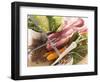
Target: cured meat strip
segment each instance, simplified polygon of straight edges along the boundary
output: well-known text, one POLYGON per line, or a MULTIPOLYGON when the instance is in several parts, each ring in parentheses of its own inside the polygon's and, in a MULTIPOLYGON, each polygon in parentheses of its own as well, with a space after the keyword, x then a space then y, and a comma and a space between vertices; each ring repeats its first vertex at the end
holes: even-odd
MULTIPOLYGON (((52 40, 54 38, 58 39, 55 41, 55 46, 58 47, 62 46, 64 43, 68 42, 69 39, 73 33, 77 31, 81 33, 81 32, 86 31, 87 31, 86 25, 85 27, 84 24, 84 20, 81 18, 69 18, 68 21, 66 17, 65 20, 66 26, 65 24, 62 30, 62 31, 50 34, 48 37, 48 38, 52 40)), ((52 48, 50 44, 47 44, 47 48, 46 46, 47 50, 52 50, 52 48)))

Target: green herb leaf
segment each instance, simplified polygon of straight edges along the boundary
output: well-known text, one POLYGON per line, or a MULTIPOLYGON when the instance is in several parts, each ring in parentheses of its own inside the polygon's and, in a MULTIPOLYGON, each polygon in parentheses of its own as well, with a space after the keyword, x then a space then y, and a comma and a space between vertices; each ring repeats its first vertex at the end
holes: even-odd
POLYGON ((88 51, 87 40, 87 36, 83 35, 78 36, 80 37, 79 41, 78 42, 80 43, 77 43, 77 47, 70 52, 69 54, 73 56, 73 64, 76 64, 80 61, 87 55, 88 51))
POLYGON ((42 29, 44 32, 49 32, 49 22, 48 22, 48 18, 46 16, 29 16, 29 19, 28 19, 28 28, 30 28, 38 32, 40 31, 40 29, 42 29), (35 24, 36 21, 38 25, 38 27, 35 24), (39 28, 41 28, 39 29, 39 28), (39 27, 39 28, 38 27, 39 27))

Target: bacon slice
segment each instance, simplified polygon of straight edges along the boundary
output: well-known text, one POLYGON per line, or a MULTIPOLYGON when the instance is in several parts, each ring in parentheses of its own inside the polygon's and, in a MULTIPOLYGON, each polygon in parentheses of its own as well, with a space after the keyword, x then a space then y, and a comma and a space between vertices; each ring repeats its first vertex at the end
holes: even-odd
MULTIPOLYGON (((64 25, 66 22, 66 26, 65 24, 63 28, 60 32, 56 32, 49 35, 48 38, 52 40, 52 39, 56 38, 56 41, 54 43, 57 48, 58 48, 63 45, 67 42, 68 42, 69 39, 75 31, 78 31, 80 33, 88 30, 87 29, 87 28, 84 24, 84 20, 81 18, 68 18, 68 20, 66 16, 64 19, 65 21, 64 25)), ((46 45, 47 50, 52 50, 51 44, 47 44, 47 47, 46 45)))

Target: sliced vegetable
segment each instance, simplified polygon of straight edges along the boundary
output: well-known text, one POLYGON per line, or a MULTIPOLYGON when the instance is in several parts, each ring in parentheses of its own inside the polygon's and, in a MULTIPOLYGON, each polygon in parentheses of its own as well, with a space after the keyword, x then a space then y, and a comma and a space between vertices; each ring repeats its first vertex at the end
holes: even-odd
POLYGON ((47 58, 48 61, 54 60, 59 56, 55 53, 52 53, 48 55, 47 58))
MULTIPOLYGON (((49 61, 56 60, 54 59, 58 58, 58 56, 56 52, 55 51, 51 51, 45 54, 48 54, 47 59, 49 61)), ((66 49, 63 48, 58 51, 61 53, 66 49)))

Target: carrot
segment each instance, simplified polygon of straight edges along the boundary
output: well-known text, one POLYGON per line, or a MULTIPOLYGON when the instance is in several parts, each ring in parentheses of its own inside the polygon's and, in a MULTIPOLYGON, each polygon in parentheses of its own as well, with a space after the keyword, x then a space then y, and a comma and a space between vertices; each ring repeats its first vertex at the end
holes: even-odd
MULTIPOLYGON (((49 53, 47 57, 47 60, 50 61, 54 60, 59 57, 58 56, 56 53, 57 52, 52 51, 51 52, 47 52, 49 53)), ((66 49, 63 48, 58 51, 61 53, 66 49)))
POLYGON ((46 57, 50 54, 52 54, 52 52, 51 51, 46 53, 42 56, 45 57, 46 57))
POLYGON ((79 34, 83 35, 86 35, 88 33, 86 32, 83 32, 79 34))
POLYGON ((48 62, 49 61, 54 60, 59 56, 55 53, 51 53, 53 54, 49 54, 47 57, 48 62))
POLYGON ((62 48, 61 50, 60 48, 60 53, 64 51, 65 49, 66 48, 62 48))

